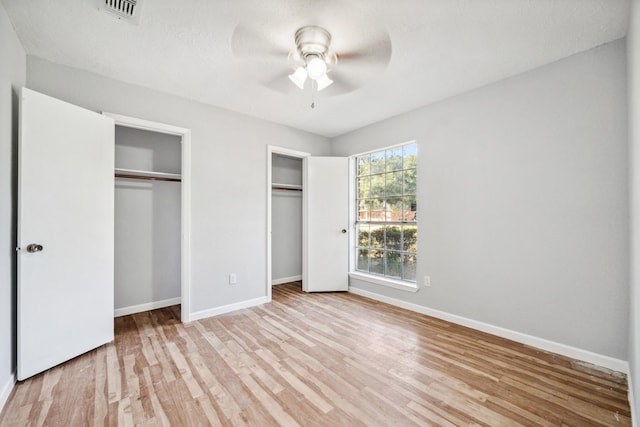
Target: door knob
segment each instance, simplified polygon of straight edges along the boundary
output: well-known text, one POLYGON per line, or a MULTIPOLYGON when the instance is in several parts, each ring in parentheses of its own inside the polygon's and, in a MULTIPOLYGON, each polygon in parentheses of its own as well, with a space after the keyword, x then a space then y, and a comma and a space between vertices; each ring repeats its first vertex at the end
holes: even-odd
POLYGON ((29 244, 26 249, 27 249, 27 252, 32 253, 40 252, 43 250, 43 246, 38 244, 29 244))
POLYGON ((341 233, 346 234, 347 232, 347 230, 346 229, 342 229, 341 232, 341 233))

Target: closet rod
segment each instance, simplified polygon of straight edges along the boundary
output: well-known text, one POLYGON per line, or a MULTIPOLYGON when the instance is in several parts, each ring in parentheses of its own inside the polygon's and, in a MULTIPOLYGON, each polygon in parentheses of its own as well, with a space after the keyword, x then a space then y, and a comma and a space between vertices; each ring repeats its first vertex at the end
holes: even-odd
POLYGON ((293 191, 301 192, 304 191, 300 188, 295 188, 276 186, 272 186, 272 190, 276 190, 293 191))
POLYGON ((174 182, 181 182, 180 178, 157 177, 147 176, 134 175, 117 173, 116 172, 115 177, 118 178, 134 179, 145 180, 161 181, 174 182))

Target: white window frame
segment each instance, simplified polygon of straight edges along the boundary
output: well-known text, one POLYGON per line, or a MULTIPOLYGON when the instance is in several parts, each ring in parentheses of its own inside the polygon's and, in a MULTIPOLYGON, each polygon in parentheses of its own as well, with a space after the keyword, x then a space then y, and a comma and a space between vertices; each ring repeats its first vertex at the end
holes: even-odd
MULTIPOLYGON (((417 144, 417 140, 410 140, 401 143, 382 147, 358 153, 350 156, 350 177, 349 189, 350 199, 349 203, 350 243, 349 253, 350 259, 349 278, 373 284, 410 292, 417 292, 419 289, 417 277, 415 282, 395 279, 388 277, 363 272, 356 269, 357 263, 357 228, 356 205, 358 196, 356 183, 357 173, 357 157, 372 153, 395 148, 414 143, 417 144)), ((419 233, 418 221, 416 219, 416 225, 418 229, 417 233, 419 237, 419 233)), ((416 172, 419 166, 416 163, 416 172)))

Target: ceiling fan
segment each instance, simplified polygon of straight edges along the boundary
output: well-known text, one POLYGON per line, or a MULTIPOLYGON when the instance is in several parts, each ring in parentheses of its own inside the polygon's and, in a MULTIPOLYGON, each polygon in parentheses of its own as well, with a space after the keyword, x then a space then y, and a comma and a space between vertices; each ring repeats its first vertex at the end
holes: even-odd
POLYGON ((287 35, 269 28, 252 28, 239 24, 232 34, 231 45, 233 54, 240 59, 251 62, 251 66, 243 68, 265 86, 276 91, 289 94, 301 90, 321 91, 327 95, 341 95, 355 90, 363 86, 381 74, 387 68, 391 55, 391 42, 387 31, 355 31, 351 28, 341 32, 339 27, 335 32, 341 36, 334 38, 328 30, 318 25, 308 25, 300 27, 292 34, 287 35))

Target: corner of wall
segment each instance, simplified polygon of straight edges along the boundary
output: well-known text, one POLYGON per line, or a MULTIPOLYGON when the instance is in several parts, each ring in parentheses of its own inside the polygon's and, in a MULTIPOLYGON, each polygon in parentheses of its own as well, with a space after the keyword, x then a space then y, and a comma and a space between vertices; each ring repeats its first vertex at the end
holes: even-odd
POLYGON ((629 302, 630 306, 629 345, 628 355, 630 370, 628 378, 629 398, 632 414, 632 421, 634 426, 640 425, 638 419, 640 415, 638 397, 640 393, 640 339, 637 335, 640 331, 640 262, 637 255, 640 250, 640 181, 640 121, 637 117, 637 113, 640 109, 640 55, 637 51, 640 46, 640 0, 632 0, 630 6, 630 13, 629 28, 626 43, 627 52, 628 114, 629 166, 629 178, 630 220, 631 224, 630 237, 630 259, 629 302))

